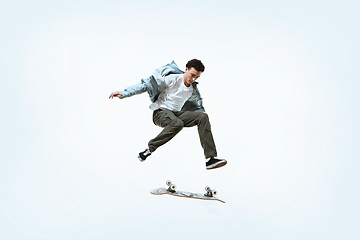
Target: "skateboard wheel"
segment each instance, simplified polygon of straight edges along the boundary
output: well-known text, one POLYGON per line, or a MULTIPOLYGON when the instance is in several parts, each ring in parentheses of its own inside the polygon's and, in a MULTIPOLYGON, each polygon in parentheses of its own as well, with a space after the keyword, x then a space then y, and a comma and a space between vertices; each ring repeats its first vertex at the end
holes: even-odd
POLYGON ((176 186, 173 184, 171 184, 167 190, 168 191, 173 193, 176 192, 176 190, 175 192, 176 186))
POLYGON ((209 192, 211 191, 211 188, 208 186, 206 186, 205 189, 208 193, 209 192))
POLYGON ((217 195, 217 191, 216 190, 212 190, 212 196, 216 196, 217 195))
POLYGON ((166 183, 167 186, 171 186, 171 184, 172 184, 170 180, 167 180, 166 183))

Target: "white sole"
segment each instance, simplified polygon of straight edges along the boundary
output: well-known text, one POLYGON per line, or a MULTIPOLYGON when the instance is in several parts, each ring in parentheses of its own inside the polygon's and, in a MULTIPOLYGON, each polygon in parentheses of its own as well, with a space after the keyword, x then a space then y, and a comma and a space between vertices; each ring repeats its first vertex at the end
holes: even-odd
POLYGON ((141 160, 139 161, 144 162, 146 160, 143 160, 139 157, 141 156, 138 156, 138 160, 141 160))
POLYGON ((224 166, 228 163, 227 162, 226 160, 221 160, 223 161, 220 161, 216 163, 206 167, 207 171, 208 170, 219 168, 224 166))

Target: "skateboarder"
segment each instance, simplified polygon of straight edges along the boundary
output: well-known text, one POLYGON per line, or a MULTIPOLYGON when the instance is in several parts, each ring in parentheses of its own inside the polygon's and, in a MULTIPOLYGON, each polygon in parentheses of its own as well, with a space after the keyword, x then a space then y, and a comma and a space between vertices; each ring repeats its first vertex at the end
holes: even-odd
POLYGON ((153 123, 163 128, 159 135, 148 142, 148 148, 138 154, 139 161, 144 161, 158 148, 170 140, 185 127, 197 126, 200 140, 206 160, 206 169, 214 169, 226 165, 226 159, 217 159, 217 153, 211 130, 209 119, 202 104, 202 100, 196 81, 205 70, 203 63, 199 60, 193 59, 187 62, 185 72, 179 69, 174 61, 171 63, 156 69, 149 78, 142 79, 140 83, 134 85, 127 88, 123 91, 116 91, 110 94, 109 98, 117 97, 121 99, 145 92, 147 91, 152 102, 149 109, 153 110, 153 123))

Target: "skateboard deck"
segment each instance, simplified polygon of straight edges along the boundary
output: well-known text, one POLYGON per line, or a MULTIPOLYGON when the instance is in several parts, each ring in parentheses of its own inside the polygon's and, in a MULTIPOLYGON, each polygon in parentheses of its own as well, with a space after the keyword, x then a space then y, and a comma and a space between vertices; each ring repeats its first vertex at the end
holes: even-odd
POLYGON ((225 203, 226 202, 214 196, 218 193, 214 190, 211 190, 209 186, 205 188, 206 192, 205 194, 194 193, 176 190, 176 186, 174 185, 169 181, 167 181, 167 186, 168 184, 169 188, 159 188, 151 190, 150 193, 154 195, 159 195, 168 194, 173 196, 191 198, 205 200, 214 200, 219 201, 223 203, 225 203))

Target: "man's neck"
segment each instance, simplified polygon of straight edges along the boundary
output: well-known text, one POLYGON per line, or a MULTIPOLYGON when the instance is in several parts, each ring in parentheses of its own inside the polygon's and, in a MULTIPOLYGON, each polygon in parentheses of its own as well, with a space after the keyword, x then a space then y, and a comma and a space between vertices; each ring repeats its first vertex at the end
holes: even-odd
POLYGON ((186 87, 190 87, 191 84, 189 84, 185 81, 184 74, 183 76, 183 82, 186 87))

